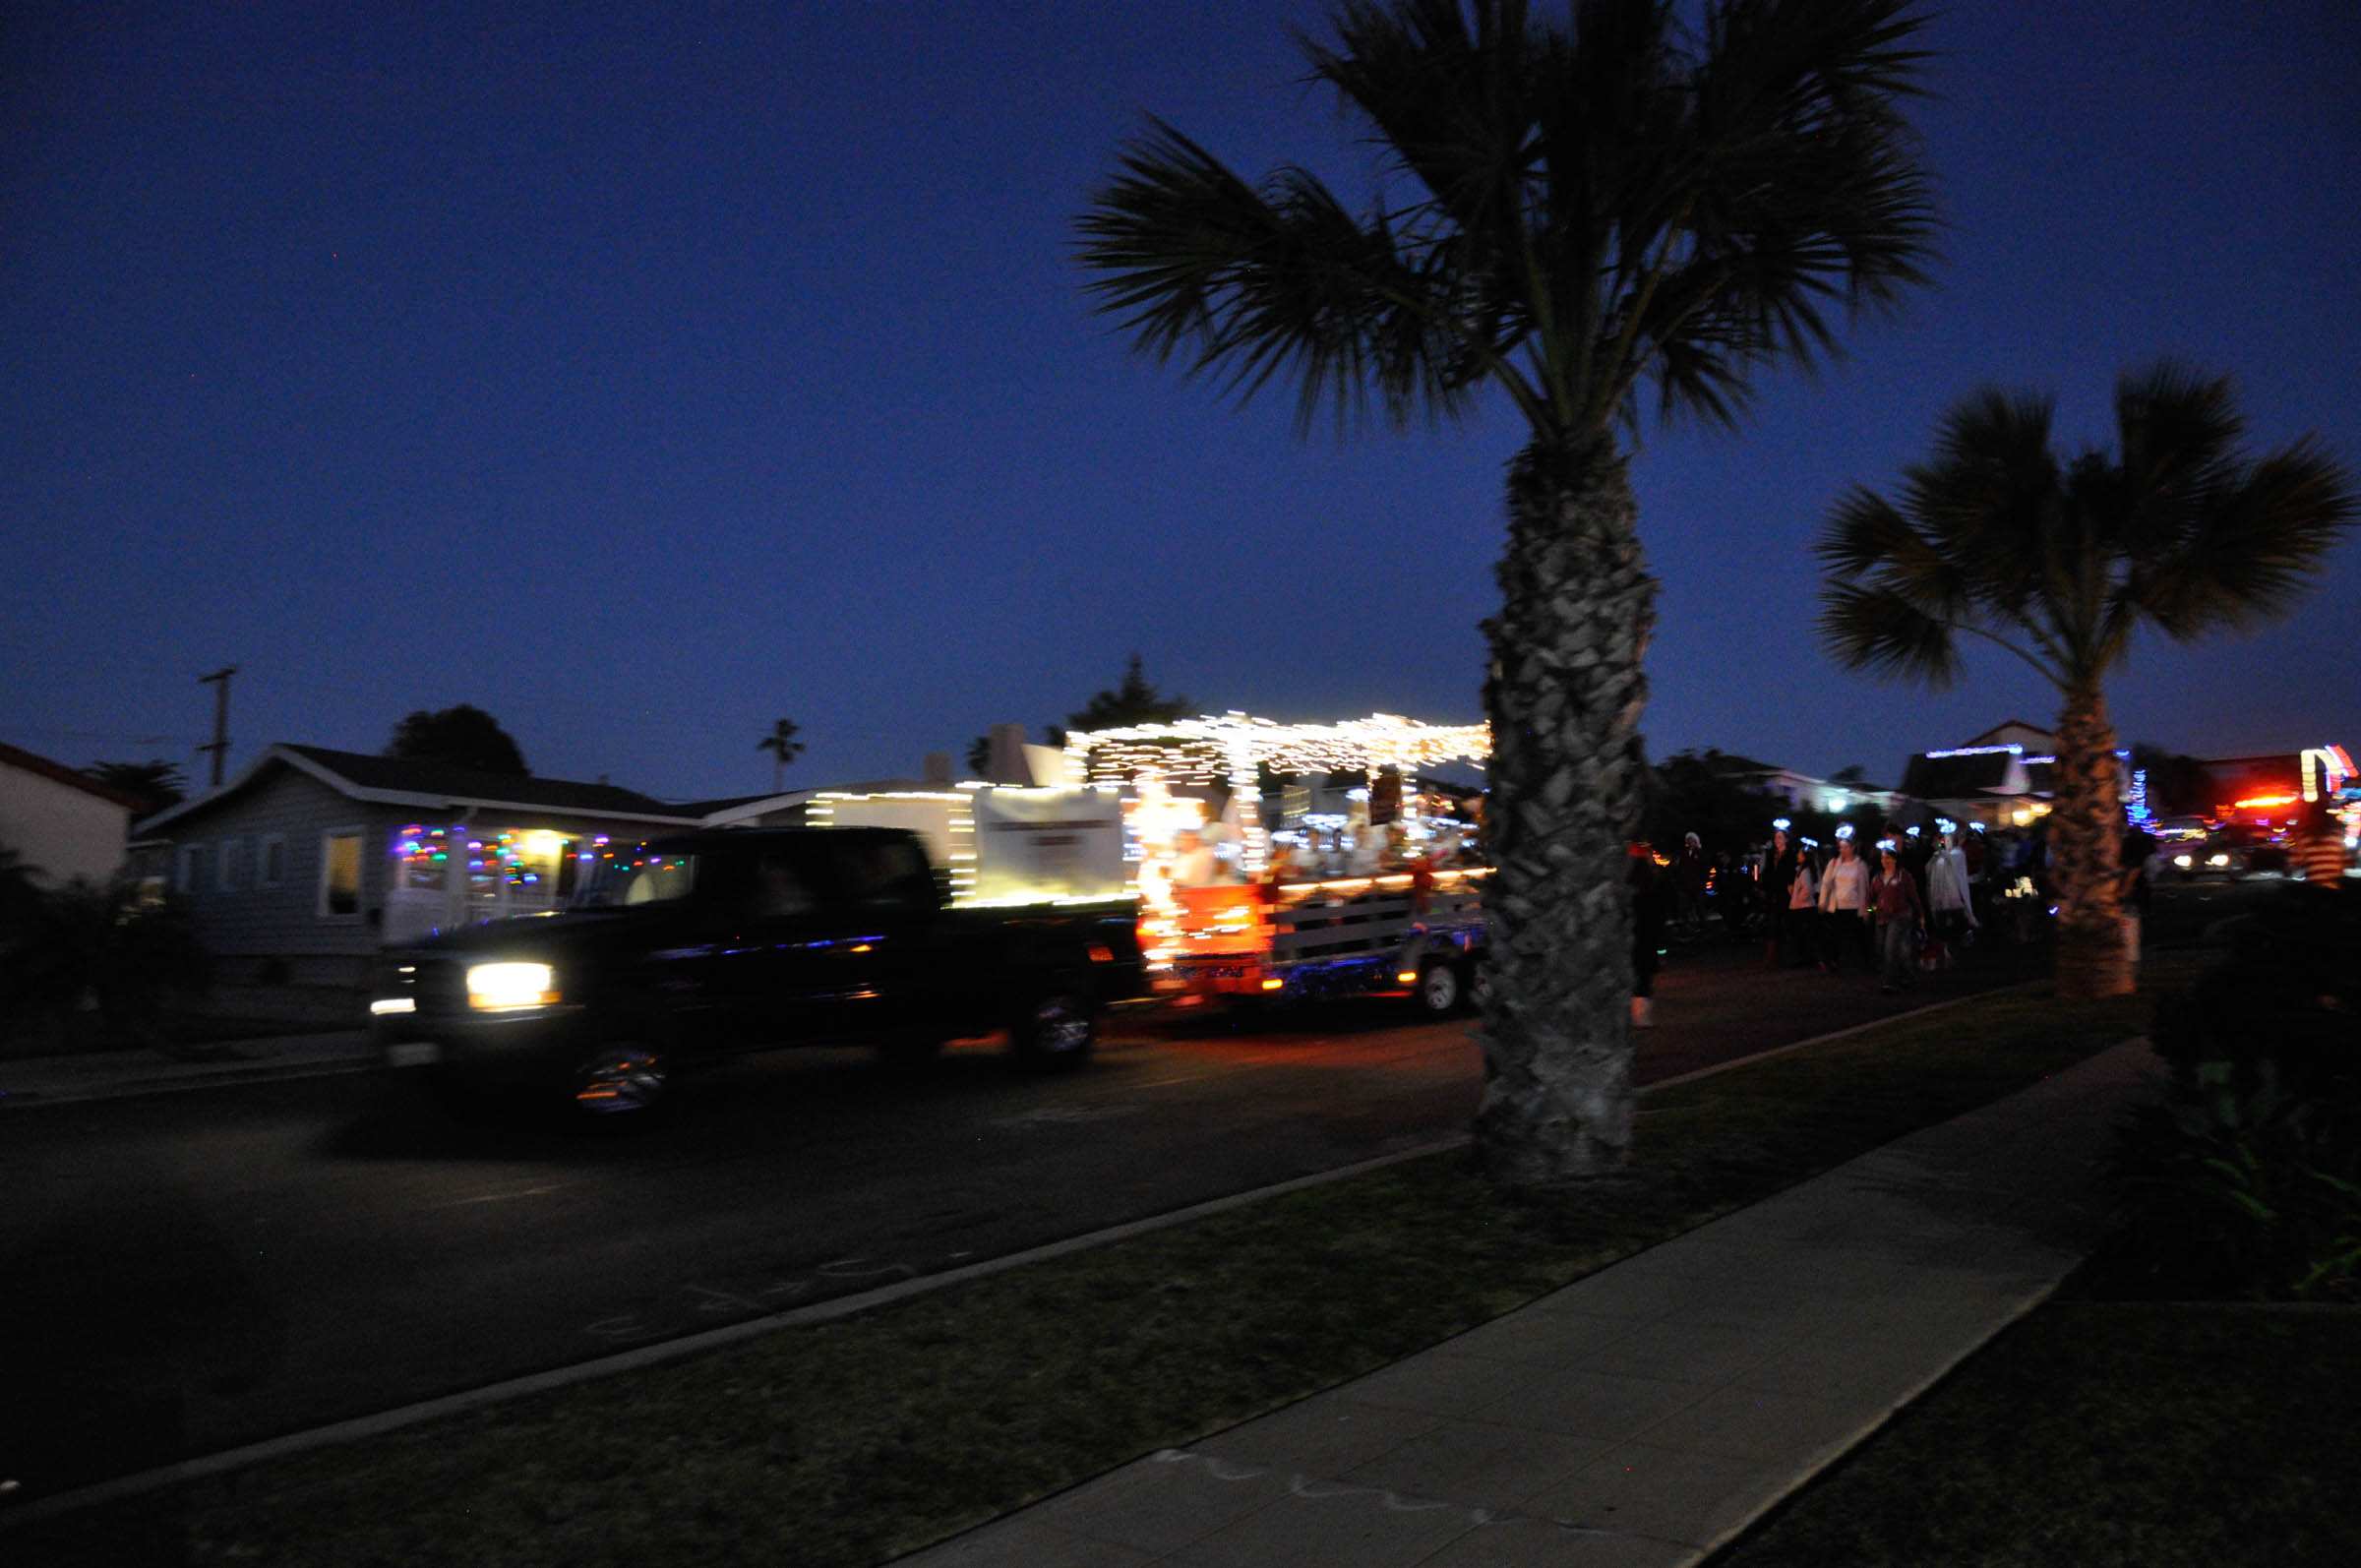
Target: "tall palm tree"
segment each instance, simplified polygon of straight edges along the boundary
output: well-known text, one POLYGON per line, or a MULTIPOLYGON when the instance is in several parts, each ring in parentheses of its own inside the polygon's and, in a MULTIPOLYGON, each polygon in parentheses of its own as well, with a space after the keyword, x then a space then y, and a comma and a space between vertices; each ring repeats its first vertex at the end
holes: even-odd
POLYGON ((776 720, 772 731, 757 743, 757 751, 769 752, 774 757, 773 795, 783 788, 784 769, 806 750, 804 744, 795 739, 799 726, 783 717, 776 720))
POLYGON ((1942 420, 1932 460, 1906 469, 1898 503, 1856 486, 1835 506, 1817 550, 1828 571, 1821 631, 1840 662, 1943 687, 1959 674, 1963 636, 2006 647, 2040 673, 2061 696, 2051 860, 2058 895, 2057 992, 2073 998, 2125 995, 2135 981, 2120 931, 2118 858, 2122 832, 2115 744, 2102 690, 2143 626, 2184 642, 2217 630, 2252 626, 2284 613, 2356 514, 2350 477, 2307 436, 2257 460, 2245 455, 2230 385, 2167 363, 2120 378, 2115 394, 2118 456, 2089 451, 2062 461, 2052 447, 2050 398, 1984 389, 1960 401, 1942 420))
POLYGON ((1491 799, 1490 987, 1482 1033, 1488 1076, 1475 1130, 1487 1169, 1512 1188, 1551 1187, 1622 1162, 1630 1139, 1630 917, 1623 845, 1640 813, 1642 662, 1655 612, 1621 443, 1640 429, 1648 390, 1659 414, 1733 423, 1756 371, 1780 357, 1810 361, 1833 346, 1831 310, 1887 303, 1921 274, 1932 224, 1925 180, 1899 108, 1920 61, 1904 0, 1580 0, 1567 23, 1537 20, 1523 0, 1344 0, 1332 10, 1329 41, 1303 40, 1313 79, 1334 89, 1383 159, 1377 193, 1358 209, 1301 167, 1249 183, 1178 129, 1153 121, 1078 222, 1091 286, 1144 354, 1220 376, 1242 396, 1276 380, 1294 384, 1300 430, 1331 405, 1340 423, 1376 409, 1391 423, 1461 415, 1493 391, 1525 416, 1531 438, 1509 469, 1501 612, 1487 623, 1491 799))

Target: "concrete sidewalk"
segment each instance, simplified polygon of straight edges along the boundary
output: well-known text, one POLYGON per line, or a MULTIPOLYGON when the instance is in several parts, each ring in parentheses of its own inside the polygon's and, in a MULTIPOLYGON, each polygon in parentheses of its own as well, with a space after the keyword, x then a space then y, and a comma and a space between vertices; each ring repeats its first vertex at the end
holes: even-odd
POLYGON ((1837 1458, 2051 1291, 2080 1262, 2100 1226, 2093 1166, 2153 1055, 2134 1041, 1986 1109, 1902 1139, 1765 1201, 1619 1263, 1516 1312, 1370 1375, 1178 1450, 1166 1450, 905 1560, 905 1568, 1117 1568, 1163 1563, 1198 1568, 1662 1568, 1698 1562, 1837 1458))
POLYGON ((377 1065, 378 1052, 366 1030, 355 1029, 224 1043, 204 1048, 207 1059, 187 1059, 154 1050, 116 1051, 0 1060, 0 1111, 208 1087, 221 1083, 301 1077, 360 1070, 377 1065))

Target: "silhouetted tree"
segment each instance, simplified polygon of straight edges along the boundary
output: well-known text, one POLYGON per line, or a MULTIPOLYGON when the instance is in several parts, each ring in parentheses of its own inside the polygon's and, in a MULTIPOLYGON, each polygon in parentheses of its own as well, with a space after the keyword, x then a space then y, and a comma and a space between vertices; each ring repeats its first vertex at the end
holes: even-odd
POLYGON ((1841 664, 1943 687, 1957 676, 1964 635, 1999 644, 2036 670, 2061 697, 2049 836, 2057 897, 2056 993, 2069 1000, 2129 994, 2135 979, 2120 928, 2118 763, 2103 683, 2129 657, 2134 633, 2145 625, 2180 642, 2282 615, 2306 587, 2356 513, 2351 477, 2307 436, 2257 460, 2247 456, 2229 384, 2166 363, 2120 378, 2115 394, 2118 455, 2089 450, 2062 461, 2052 444, 2053 401, 1987 388, 1963 399, 1942 419, 1932 460, 1906 469, 1898 503, 1856 486, 1835 507, 1817 550, 1828 572, 1821 630, 1841 664))
POLYGON ((163 759, 152 759, 145 762, 98 760, 83 770, 93 779, 141 799, 147 803, 139 814, 146 816, 178 804, 186 798, 186 778, 179 764, 163 759))
POLYGON ((435 760, 487 773, 524 777, 529 771, 516 744, 490 714, 472 705, 463 703, 440 710, 413 710, 397 724, 385 751, 386 755, 424 760, 435 760))
MULTIPOLYGON (((1067 728, 1086 732, 1110 728, 1171 722, 1194 715, 1197 709, 1186 695, 1162 693, 1145 678, 1141 656, 1136 651, 1129 655, 1123 677, 1116 687, 1098 692, 1080 708, 1067 716, 1067 728)), ((1062 744, 1063 732, 1059 730, 1058 744, 1062 744)))
POLYGON ((775 720, 772 731, 757 742, 757 750, 770 753, 774 758, 773 794, 779 793, 783 787, 784 769, 806 750, 804 744, 795 739, 799 726, 783 717, 775 720))
POLYGON ((1833 311, 1887 303, 1919 278, 1933 229, 1926 180, 1901 108, 1924 58, 1904 0, 1578 0, 1568 21, 1541 20, 1523 0, 1338 0, 1325 38, 1302 37, 1312 79, 1330 88, 1386 165, 1382 187, 1357 206, 1300 164, 1253 181, 1162 121, 1131 145, 1078 225, 1093 286, 1144 354, 1217 376, 1244 395, 1275 381, 1293 387, 1300 430, 1330 409, 1341 423, 1375 409, 1397 426, 1471 414, 1484 392, 1504 396, 1525 420, 1528 443, 1509 467, 1501 612, 1488 623, 1490 934, 1477 1152, 1495 1179, 1514 1188, 1555 1187, 1624 1161, 1631 1143, 1631 905, 1624 842, 1641 817, 1644 654, 1656 607, 1623 452, 1649 410, 1733 424, 1760 369, 1830 349, 1833 311))

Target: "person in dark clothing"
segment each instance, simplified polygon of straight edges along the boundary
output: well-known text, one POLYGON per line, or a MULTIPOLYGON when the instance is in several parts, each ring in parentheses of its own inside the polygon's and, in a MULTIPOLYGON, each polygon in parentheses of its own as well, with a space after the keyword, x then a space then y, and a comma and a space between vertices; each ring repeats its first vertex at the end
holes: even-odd
POLYGON ((1785 827, 1776 829, 1764 859, 1759 893, 1765 917, 1767 968, 1781 968, 1790 952, 1796 951, 1796 938, 1789 916, 1789 896, 1799 858, 1799 849, 1785 827))
POLYGON ((1633 924, 1633 983, 1631 1020, 1636 1029, 1653 1025, 1653 982, 1660 966, 1660 954, 1672 900, 1671 882, 1656 867, 1652 846, 1643 841, 1630 843, 1627 879, 1632 892, 1633 924))
POLYGON ((1879 845, 1879 868, 1870 880, 1869 904, 1875 918, 1881 966, 1881 990, 1889 993, 1913 985, 1925 907, 1916 880, 1903 863, 1897 847, 1890 841, 1879 845))

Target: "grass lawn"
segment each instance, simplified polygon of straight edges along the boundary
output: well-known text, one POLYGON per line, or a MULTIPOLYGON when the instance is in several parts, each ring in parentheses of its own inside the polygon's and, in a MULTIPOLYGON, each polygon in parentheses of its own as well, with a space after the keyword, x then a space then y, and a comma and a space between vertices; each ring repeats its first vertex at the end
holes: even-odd
POLYGON ((2361 1562, 2361 1511, 2352 1507, 2361 1461, 2361 1308, 2288 1309, 2207 1303, 2131 1303, 2056 1300, 2007 1332, 1775 1517, 1713 1560, 1711 1568, 1989 1568, 2057 1564, 2092 1568, 2345 1568, 2361 1562))
POLYGON ((1648 1096, 1632 1170, 1556 1204, 1505 1204, 1456 1155, 1422 1160, 932 1294, 869 1315, 803 1329, 113 1506, 0 1533, 0 1556, 22 1562, 378 1563, 870 1565, 1168 1444, 1180 1444, 1433 1344, 1610 1262, 1919 1127, 1980 1106, 2144 1029, 2152 997, 2071 1007, 2028 992, 1994 995, 1648 1096))

